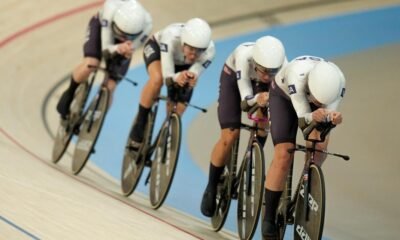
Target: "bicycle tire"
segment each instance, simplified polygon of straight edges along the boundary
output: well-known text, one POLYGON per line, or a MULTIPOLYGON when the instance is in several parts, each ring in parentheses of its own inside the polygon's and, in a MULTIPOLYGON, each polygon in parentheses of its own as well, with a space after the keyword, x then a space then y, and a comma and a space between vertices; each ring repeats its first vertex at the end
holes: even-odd
POLYGON ((86 112, 82 123, 80 129, 78 139, 73 156, 72 167, 72 171, 75 175, 79 174, 84 167, 91 154, 92 153, 100 132, 108 109, 109 97, 109 93, 108 88, 102 87, 99 92, 96 98, 94 98, 86 112), (92 115, 94 119, 92 122, 91 117, 92 115))
POLYGON ((256 230, 262 206, 263 198, 265 174, 265 159, 260 143, 254 142, 251 148, 251 154, 246 153, 246 155, 243 164, 245 164, 241 172, 238 196, 237 219, 239 239, 252 239, 256 230))
POLYGON ((232 194, 233 184, 235 177, 235 170, 237 162, 237 156, 239 144, 239 139, 237 139, 233 145, 229 155, 227 159, 228 160, 224 168, 224 172, 221 176, 220 181, 217 186, 216 206, 216 210, 214 214, 211 219, 211 223, 213 231, 217 232, 222 229, 226 220, 229 211, 231 200, 232 194))
POLYGON ((309 171, 309 184, 308 207, 309 207, 308 214, 308 222, 306 219, 306 212, 304 208, 304 188, 301 180, 301 187, 297 197, 295 212, 294 231, 294 240, 309 239, 321 239, 323 231, 324 224, 325 210, 325 186, 323 173, 320 167, 316 165, 312 164, 309 171))
POLYGON ((181 120, 179 115, 175 113, 172 113, 169 120, 169 124, 165 124, 161 130, 157 145, 154 151, 154 160, 152 161, 150 183, 150 202, 153 209, 158 209, 164 202, 167 196, 173 180, 178 162, 181 142, 181 120))
POLYGON ((55 136, 54 143, 52 151, 52 161, 55 165, 61 159, 65 152, 68 147, 74 133, 75 128, 82 114, 85 102, 89 93, 89 86, 87 82, 80 84, 74 96, 74 99, 71 104, 69 118, 67 125, 67 129, 60 123, 55 136))
MULTIPOLYGON (((154 123, 154 113, 150 110, 148 117, 148 121, 145 128, 144 135, 143 143, 137 153, 134 153, 126 147, 125 150, 124 155, 121 172, 121 188, 123 195, 127 197, 133 193, 136 188, 139 181, 141 177, 143 170, 145 166, 145 161, 144 157, 147 154, 143 152, 146 145, 150 145, 151 138, 149 139, 151 128, 149 123, 154 123)), ((126 146, 131 142, 130 136, 128 136, 126 146)), ((131 132, 135 124, 136 119, 132 124, 130 132, 131 132)))

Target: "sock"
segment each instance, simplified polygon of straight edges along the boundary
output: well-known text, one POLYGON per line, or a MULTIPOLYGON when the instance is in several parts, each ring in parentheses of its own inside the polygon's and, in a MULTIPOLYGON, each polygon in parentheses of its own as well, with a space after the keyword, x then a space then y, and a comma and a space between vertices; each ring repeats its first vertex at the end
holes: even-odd
POLYGON ((264 194, 265 200, 265 216, 264 221, 267 221, 274 222, 275 220, 276 211, 278 207, 279 201, 283 191, 272 191, 266 188, 265 189, 265 196, 264 194))
POLYGON ((150 108, 146 108, 139 104, 139 109, 138 114, 135 125, 134 126, 130 134, 130 138, 135 141, 138 142, 142 142, 143 139, 144 129, 146 125, 146 123, 148 119, 148 115, 150 111, 150 108))
POLYGON ((74 94, 79 85, 79 83, 74 80, 73 76, 71 76, 69 88, 66 90, 68 91, 73 94, 74 94))
POLYGON ((209 191, 216 192, 216 188, 219 181, 220 177, 222 174, 224 170, 224 166, 218 167, 214 166, 211 162, 210 164, 209 171, 209 179, 208 183, 207 188, 209 191))

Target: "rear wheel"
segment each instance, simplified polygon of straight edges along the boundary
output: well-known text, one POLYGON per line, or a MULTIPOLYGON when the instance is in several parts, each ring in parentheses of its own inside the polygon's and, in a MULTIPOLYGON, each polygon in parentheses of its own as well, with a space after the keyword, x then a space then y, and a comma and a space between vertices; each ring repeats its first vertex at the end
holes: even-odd
POLYGON ((264 156, 260 146, 258 143, 253 143, 251 153, 246 156, 243 170, 241 173, 238 197, 237 219, 238 221, 238 231, 240 239, 251 239, 253 236, 257 226, 262 205, 264 186, 264 156))
POLYGON ((52 154, 52 162, 57 163, 61 158, 65 152, 72 138, 74 131, 79 120, 82 114, 83 108, 88 95, 89 87, 87 82, 80 84, 75 94, 74 99, 71 104, 70 113, 67 120, 61 120, 59 127, 58 127, 54 141, 54 144, 52 154))
POLYGON ((323 174, 321 168, 318 166, 313 164, 310 166, 309 179, 309 190, 307 202, 308 209, 304 209, 304 189, 303 180, 302 180, 297 198, 296 206, 295 211, 294 234, 294 240, 311 239, 321 239, 323 231, 324 224, 325 206, 325 187, 323 174))
POLYGON ((236 172, 237 156, 239 144, 239 139, 237 139, 232 147, 230 154, 227 159, 228 160, 225 166, 224 172, 221 177, 217 187, 216 204, 216 210, 214 214, 211 219, 211 223, 213 231, 219 231, 223 227, 227 217, 229 210, 234 185, 233 187, 236 172))
POLYGON ((72 170, 74 174, 78 174, 82 170, 86 163, 90 155, 93 151, 94 147, 98 137, 105 118, 108 107, 109 97, 109 93, 108 88, 102 87, 97 97, 93 100, 85 114, 84 119, 81 125, 78 138, 73 157, 72 170))
POLYGON ((166 198, 173 180, 178 160, 181 141, 181 121, 178 114, 173 113, 169 120, 169 124, 166 124, 161 130, 159 139, 154 151, 154 159, 152 162, 150 184, 150 202, 153 208, 156 209, 160 207, 166 198))
MULTIPOLYGON (((146 154, 143 148, 147 148, 151 140, 149 138, 151 134, 150 123, 154 122, 154 116, 153 112, 150 112, 148 118, 148 122, 146 125, 144 135, 143 143, 139 150, 136 152, 128 148, 130 142, 131 140, 129 135, 128 137, 123 160, 121 176, 121 189, 124 196, 128 196, 132 194, 136 187, 139 181, 145 166, 145 160, 146 154)), ((131 128, 131 132, 136 121, 134 121, 131 128)))

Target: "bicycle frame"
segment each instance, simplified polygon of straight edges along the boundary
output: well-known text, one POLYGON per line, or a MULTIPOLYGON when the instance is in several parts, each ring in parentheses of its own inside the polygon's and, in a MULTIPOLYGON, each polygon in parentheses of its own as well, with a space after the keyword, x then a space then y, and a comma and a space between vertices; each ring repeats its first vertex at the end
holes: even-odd
MULTIPOLYGON (((319 125, 315 122, 313 122, 303 131, 305 138, 305 140, 311 142, 311 147, 307 147, 297 144, 295 148, 287 150, 291 155, 296 151, 302 151, 310 155, 305 159, 304 165, 300 179, 297 185, 296 192, 292 197, 293 168, 295 162, 292 162, 289 171, 286 181, 285 189, 286 195, 281 198, 281 203, 278 208, 277 215, 277 220, 278 224, 282 224, 284 230, 279 234, 284 234, 286 224, 293 224, 294 222, 293 216, 295 211, 295 207, 298 200, 299 192, 302 190, 301 187, 303 184, 303 194, 304 202, 302 207, 305 214, 305 220, 309 222, 309 210, 310 212, 309 194, 311 191, 309 181, 309 177, 311 166, 316 163, 314 161, 316 152, 319 152, 343 158, 345 160, 349 160, 349 156, 334 153, 330 153, 324 150, 317 149, 317 143, 324 142, 326 137, 329 133, 331 129, 335 127, 332 123, 324 123, 324 128, 320 132, 320 139, 309 139, 310 133, 319 125), (284 219, 280 219, 280 217, 284 219)), ((285 236, 280 236, 281 240, 285 236)))

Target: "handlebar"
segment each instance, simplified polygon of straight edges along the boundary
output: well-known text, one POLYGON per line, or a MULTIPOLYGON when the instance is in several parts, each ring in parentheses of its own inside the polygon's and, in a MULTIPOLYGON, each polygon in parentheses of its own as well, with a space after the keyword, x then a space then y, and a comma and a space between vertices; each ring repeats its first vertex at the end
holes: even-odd
MULTIPOLYGON (((201 111, 204 113, 208 112, 207 111, 207 109, 200 107, 196 105, 194 105, 188 102, 180 102, 183 104, 188 107, 191 107, 201 111)), ((174 82, 172 78, 167 78, 166 81, 166 86, 169 87, 179 87, 176 82, 174 82)), ((159 96, 155 99, 158 101, 158 100, 169 101, 171 100, 171 98, 167 96, 159 96)), ((183 88, 185 88, 184 86, 183 88)))
POLYGON ((302 145, 296 144, 296 146, 297 147, 286 150, 291 154, 295 152, 295 151, 310 152, 320 152, 325 154, 334 156, 339 157, 346 161, 350 160, 350 157, 347 155, 340 154, 336 153, 332 153, 328 152, 325 150, 316 149, 315 146, 313 147, 308 148, 302 145))
MULTIPOLYGON (((130 83, 134 86, 137 86, 138 84, 138 83, 130 79, 129 78, 118 73, 116 73, 118 78, 125 80, 130 83)), ((109 73, 109 70, 106 68, 98 66, 92 65, 91 66, 90 64, 86 66, 91 69, 100 70, 106 73, 109 73)))
POLYGON ((323 142, 324 142, 326 137, 332 129, 336 127, 331 121, 325 122, 321 122, 319 123, 315 121, 312 121, 303 131, 304 138, 306 141, 323 142), (317 129, 320 133, 320 139, 310 139, 309 136, 314 129, 317 129))

